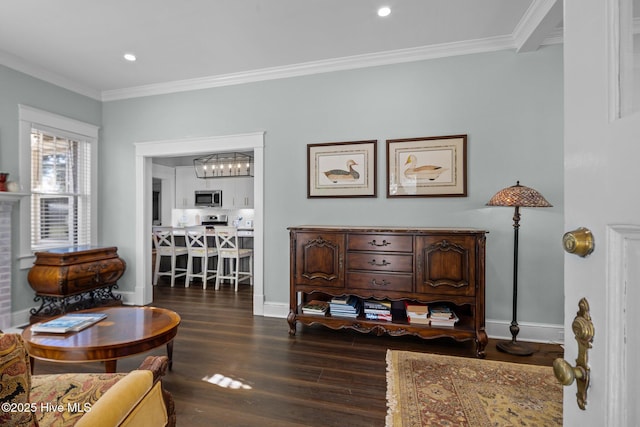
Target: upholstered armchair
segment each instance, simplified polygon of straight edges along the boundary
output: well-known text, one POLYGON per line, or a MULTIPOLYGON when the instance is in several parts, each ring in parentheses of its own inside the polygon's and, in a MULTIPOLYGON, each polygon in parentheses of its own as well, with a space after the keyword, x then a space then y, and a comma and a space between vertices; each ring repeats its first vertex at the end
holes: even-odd
POLYGON ((0 334, 0 425, 26 427, 95 426, 176 426, 175 411, 172 396, 162 388, 161 379, 168 365, 168 358, 164 356, 148 356, 138 369, 128 373, 75 373, 44 375, 31 375, 29 358, 20 334, 0 334))

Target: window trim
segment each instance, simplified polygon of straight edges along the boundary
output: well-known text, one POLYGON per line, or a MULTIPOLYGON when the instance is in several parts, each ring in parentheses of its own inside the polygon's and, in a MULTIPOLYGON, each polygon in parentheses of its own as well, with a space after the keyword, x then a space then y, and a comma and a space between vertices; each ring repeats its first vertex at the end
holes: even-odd
MULTIPOLYGON (((59 135, 81 137, 91 143, 91 234, 90 238, 92 246, 97 244, 98 198, 98 143, 99 127, 94 125, 25 105, 18 105, 19 111, 19 174, 20 182, 24 190, 30 193, 31 185, 31 132, 32 126, 46 128, 60 132, 59 135)), ((31 197, 23 197, 20 201, 20 218, 29 218, 29 220, 20 220, 19 225, 20 247, 18 257, 20 268, 25 269, 32 267, 34 259, 34 255, 31 249, 30 231, 31 223, 31 197)))

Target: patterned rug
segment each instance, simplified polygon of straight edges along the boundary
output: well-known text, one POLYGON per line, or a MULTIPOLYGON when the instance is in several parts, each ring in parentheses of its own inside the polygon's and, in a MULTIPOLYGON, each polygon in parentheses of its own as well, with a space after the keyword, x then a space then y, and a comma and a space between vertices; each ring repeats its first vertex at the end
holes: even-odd
POLYGON ((450 426, 490 427, 505 426, 562 426, 562 387, 555 378, 551 367, 520 364, 412 352, 387 350, 387 398, 388 412, 386 422, 386 427, 450 426))

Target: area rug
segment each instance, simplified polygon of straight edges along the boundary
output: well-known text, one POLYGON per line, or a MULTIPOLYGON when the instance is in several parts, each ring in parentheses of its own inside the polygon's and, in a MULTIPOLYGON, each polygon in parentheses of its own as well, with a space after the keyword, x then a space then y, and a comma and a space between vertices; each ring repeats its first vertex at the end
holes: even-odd
POLYGON ((521 364, 403 351, 387 350, 387 410, 386 427, 450 426, 491 427, 504 426, 562 426, 562 387, 555 378, 551 367, 521 364))

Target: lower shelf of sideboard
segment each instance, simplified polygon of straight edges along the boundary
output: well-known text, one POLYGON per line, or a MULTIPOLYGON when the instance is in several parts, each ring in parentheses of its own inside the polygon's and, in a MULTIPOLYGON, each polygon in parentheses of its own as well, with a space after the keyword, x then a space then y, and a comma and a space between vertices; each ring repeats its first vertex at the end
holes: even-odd
POLYGON ((392 336, 413 335, 425 339, 431 339, 448 337, 458 341, 474 340, 476 347, 476 356, 482 358, 486 355, 484 350, 488 342, 488 338, 484 330, 476 331, 473 325, 473 318, 461 317, 459 322, 453 327, 434 327, 424 324, 412 324, 401 321, 379 321, 367 319, 361 316, 353 318, 325 315, 295 313, 291 311, 287 319, 290 327, 289 334, 295 335, 297 322, 307 325, 320 324, 332 329, 351 329, 363 333, 372 333, 378 335, 386 334, 392 336))

